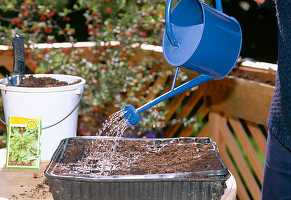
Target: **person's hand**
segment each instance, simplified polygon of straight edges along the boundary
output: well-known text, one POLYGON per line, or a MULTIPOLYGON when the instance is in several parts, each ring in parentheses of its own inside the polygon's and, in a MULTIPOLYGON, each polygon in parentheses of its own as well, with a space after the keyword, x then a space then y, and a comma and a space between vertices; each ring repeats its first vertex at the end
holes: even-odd
POLYGON ((264 0, 253 0, 256 2, 260 4, 262 4, 266 1, 264 0))

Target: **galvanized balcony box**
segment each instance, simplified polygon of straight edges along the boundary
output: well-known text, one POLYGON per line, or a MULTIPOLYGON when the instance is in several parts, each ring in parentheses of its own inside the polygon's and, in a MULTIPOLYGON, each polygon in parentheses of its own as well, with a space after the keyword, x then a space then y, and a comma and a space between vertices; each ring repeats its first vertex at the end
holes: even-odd
POLYGON ((84 200, 88 199, 109 200, 143 200, 147 199, 156 200, 199 200, 220 199, 224 192, 226 186, 225 182, 230 175, 220 156, 217 148, 214 142, 209 138, 177 138, 155 139, 139 139, 125 138, 103 137, 75 137, 64 139, 59 145, 45 171, 45 175, 49 180, 50 189, 55 199, 65 200, 70 199, 80 199, 84 200), (147 154, 150 159, 155 158, 144 165, 142 154, 147 154), (166 152, 167 148, 177 146, 177 150, 173 152, 166 152), (185 169, 178 162, 192 163, 185 169), (177 157, 176 161, 166 160, 171 156, 177 157), (208 157, 204 158, 204 154, 209 156, 213 162, 208 164, 208 157), (166 171, 169 166, 176 170, 173 174, 171 170, 166 171), (122 147, 131 148, 130 152, 125 151, 122 147), (183 160, 187 153, 190 155, 190 160, 188 155, 187 160, 183 160), (112 167, 105 166, 110 163, 115 163, 112 167), (92 147, 97 147, 95 152, 92 153, 92 147), (183 149, 180 154, 179 148, 184 145, 183 149), (197 161, 197 166, 190 166, 197 161), (139 164, 144 167, 139 170, 139 164), (111 162, 105 160, 111 158, 111 162), (160 174, 160 170, 166 172, 160 174), (197 169, 192 171, 192 167, 197 169), (162 157, 166 155, 166 159, 162 157), (122 161, 118 161, 119 157, 122 161))

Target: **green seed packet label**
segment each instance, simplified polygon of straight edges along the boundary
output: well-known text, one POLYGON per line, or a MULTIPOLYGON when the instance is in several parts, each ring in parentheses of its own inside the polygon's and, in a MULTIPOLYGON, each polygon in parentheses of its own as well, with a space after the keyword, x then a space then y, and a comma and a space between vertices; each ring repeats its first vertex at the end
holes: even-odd
POLYGON ((40 170, 40 161, 41 129, 41 120, 38 118, 28 118, 12 116, 8 118, 8 126, 7 145, 6 168, 13 169, 31 169, 40 170))

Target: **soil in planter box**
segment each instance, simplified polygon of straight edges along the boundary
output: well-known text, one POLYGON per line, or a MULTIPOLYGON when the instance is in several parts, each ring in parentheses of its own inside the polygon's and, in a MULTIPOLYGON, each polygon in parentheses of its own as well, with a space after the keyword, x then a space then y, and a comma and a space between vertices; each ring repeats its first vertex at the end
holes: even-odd
POLYGON ((25 77, 23 78, 23 82, 16 86, 19 87, 57 87, 71 85, 76 84, 82 81, 80 80, 79 80, 70 84, 69 83, 64 81, 60 81, 50 77, 34 77, 33 75, 29 75, 31 76, 25 77))
MULTIPOLYGON (((74 141, 70 141, 59 163, 54 162, 52 167, 49 169, 53 169, 53 174, 67 176, 78 174, 98 176, 129 175, 163 174, 172 173, 199 172, 224 169, 220 161, 217 156, 215 147, 212 143, 206 144, 175 140, 171 142, 167 141, 159 141, 158 143, 150 141, 127 141, 97 140, 93 142, 85 141, 80 142, 74 141), (107 154, 108 150, 112 149, 112 145, 116 145, 114 154, 107 154), (90 156, 86 157, 86 155, 94 155, 89 152, 95 152, 94 156, 90 156)), ((207 173, 202 176, 202 178, 207 177, 207 173)))

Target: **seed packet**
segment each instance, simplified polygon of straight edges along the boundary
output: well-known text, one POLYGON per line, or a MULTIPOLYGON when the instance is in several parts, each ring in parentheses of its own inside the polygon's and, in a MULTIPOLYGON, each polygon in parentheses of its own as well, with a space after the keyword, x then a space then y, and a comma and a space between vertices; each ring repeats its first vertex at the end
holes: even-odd
POLYGON ((8 126, 7 145, 6 168, 15 169, 34 169, 36 170, 40 169, 40 161, 41 129, 41 120, 38 118, 28 118, 12 116, 8 118, 8 126))

